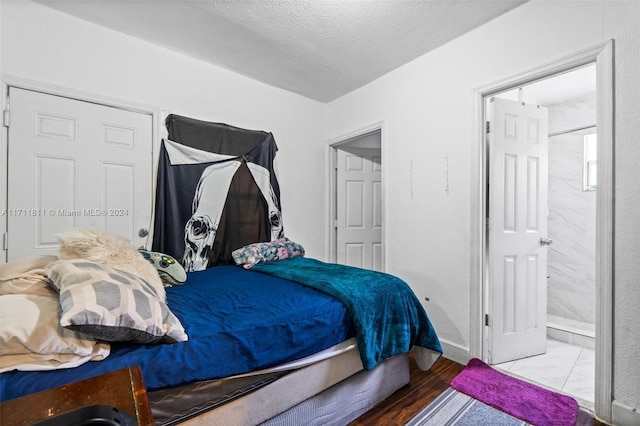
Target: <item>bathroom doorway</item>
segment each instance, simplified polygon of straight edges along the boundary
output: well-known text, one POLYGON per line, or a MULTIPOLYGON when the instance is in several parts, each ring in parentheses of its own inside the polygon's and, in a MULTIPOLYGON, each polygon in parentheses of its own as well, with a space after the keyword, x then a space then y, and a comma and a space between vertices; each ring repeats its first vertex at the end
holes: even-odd
POLYGON ((548 112, 548 189, 547 196, 548 210, 547 221, 546 310, 546 347, 543 354, 494 364, 499 368, 540 384, 569 394, 580 400, 582 406, 594 408, 596 300, 596 215, 597 157, 596 68, 594 63, 546 79, 496 94, 495 97, 545 107, 548 112))
POLYGON ((514 76, 500 79, 475 90, 476 130, 471 163, 471 246, 472 250, 470 270, 471 284, 471 308, 472 326, 470 348, 470 355, 487 360, 492 345, 488 338, 491 311, 489 301, 492 293, 489 286, 486 230, 489 223, 486 213, 488 194, 488 182, 485 103, 487 99, 498 94, 557 76, 593 64, 596 70, 597 154, 597 176, 595 228, 596 236, 596 281, 597 294, 595 300, 595 373, 594 412, 599 418, 610 422, 612 417, 613 311, 613 218, 614 193, 613 176, 614 120, 614 80, 613 76, 614 48, 612 41, 607 41, 582 51, 571 53, 564 57, 514 76))

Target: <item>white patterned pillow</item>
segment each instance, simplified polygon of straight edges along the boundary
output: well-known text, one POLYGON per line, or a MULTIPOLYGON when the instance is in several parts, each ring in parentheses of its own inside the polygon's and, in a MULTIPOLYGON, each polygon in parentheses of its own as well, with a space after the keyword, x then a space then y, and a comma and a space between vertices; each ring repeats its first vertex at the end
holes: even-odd
POLYGON ((99 340, 110 341, 131 341, 142 344, 159 343, 173 343, 188 340, 185 330, 178 319, 161 299, 156 290, 144 280, 132 274, 90 261, 81 259, 52 261, 47 267, 47 274, 52 283, 60 292, 60 303, 62 310, 60 322, 62 326, 99 340))

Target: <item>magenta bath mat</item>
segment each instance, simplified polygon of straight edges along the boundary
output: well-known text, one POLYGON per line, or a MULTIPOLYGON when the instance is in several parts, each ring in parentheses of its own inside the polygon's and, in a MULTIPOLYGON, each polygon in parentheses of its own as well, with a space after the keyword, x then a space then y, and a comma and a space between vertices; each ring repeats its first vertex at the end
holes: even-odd
POLYGON ((545 389, 502 373, 494 369, 479 359, 472 358, 463 371, 453 379, 450 385, 454 389, 506 413, 537 426, 571 426, 575 424, 579 408, 576 400, 568 396, 545 389))

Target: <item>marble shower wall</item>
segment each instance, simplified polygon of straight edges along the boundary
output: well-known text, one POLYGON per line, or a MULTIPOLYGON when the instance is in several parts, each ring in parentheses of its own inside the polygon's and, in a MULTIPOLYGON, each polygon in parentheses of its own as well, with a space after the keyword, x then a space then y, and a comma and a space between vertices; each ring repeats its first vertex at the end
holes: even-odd
MULTIPOLYGON (((549 137, 549 236, 554 242, 550 247, 548 265, 548 313, 567 319, 595 324, 595 247, 596 191, 583 191, 583 135, 596 132, 594 127, 590 130, 567 133, 549 137)), ((549 105, 549 134, 596 124, 595 93, 562 103, 549 105)))

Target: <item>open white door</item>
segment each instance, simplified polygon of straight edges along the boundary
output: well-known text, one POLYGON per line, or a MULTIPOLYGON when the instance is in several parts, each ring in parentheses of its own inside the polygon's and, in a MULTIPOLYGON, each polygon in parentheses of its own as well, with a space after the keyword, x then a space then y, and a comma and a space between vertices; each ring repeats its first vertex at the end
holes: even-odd
POLYGON ((152 116, 144 114, 19 88, 10 87, 10 120, 8 138, 8 260, 29 256, 58 253, 56 234, 74 227, 98 228, 121 235, 137 246, 146 244, 146 239, 138 235, 140 229, 147 229, 150 225, 152 193, 152 116))
POLYGON ((381 179, 381 158, 379 148, 351 148, 337 149, 337 237, 337 263, 379 271, 383 271, 381 179))
POLYGON ((547 238, 548 199, 548 113, 546 108, 503 99, 492 98, 491 103, 489 142, 489 238, 488 309, 488 361, 494 364, 540 354, 546 352, 546 333, 547 253, 550 242, 547 238))

